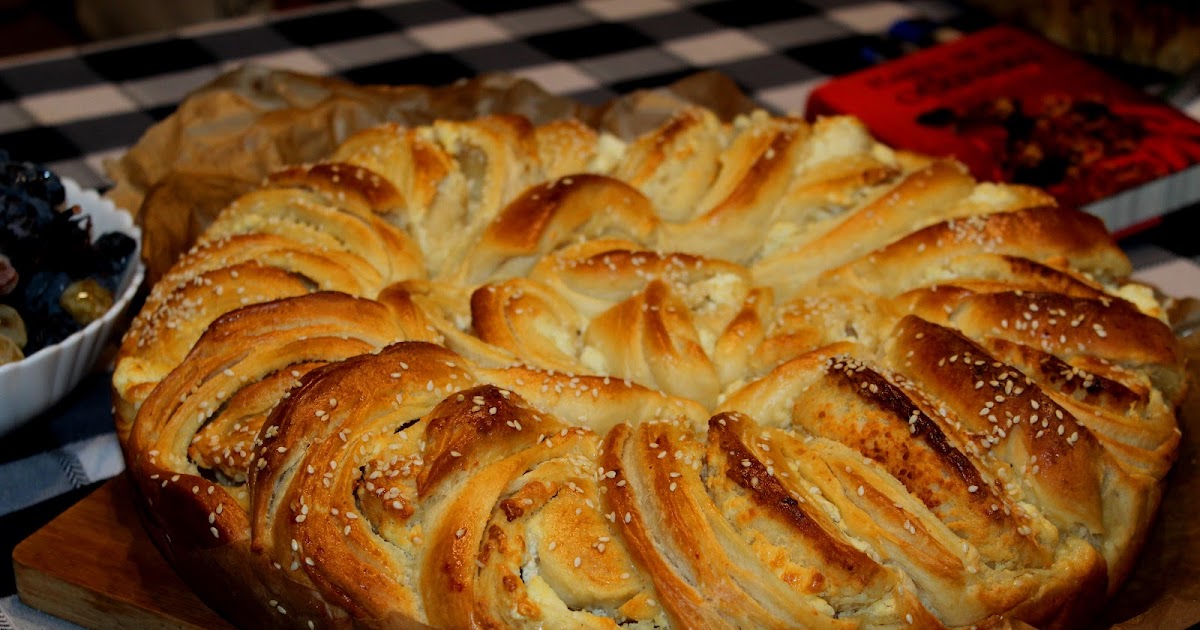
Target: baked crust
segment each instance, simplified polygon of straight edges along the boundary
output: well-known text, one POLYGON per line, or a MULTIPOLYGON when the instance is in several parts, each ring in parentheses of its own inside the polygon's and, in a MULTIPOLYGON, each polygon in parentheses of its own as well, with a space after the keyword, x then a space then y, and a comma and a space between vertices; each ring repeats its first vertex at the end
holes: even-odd
POLYGON ((113 382, 119 436, 153 538, 187 581, 217 610, 246 627, 997 627, 1018 621, 1046 628, 1081 627, 1127 575, 1154 513, 1180 438, 1174 412, 1186 389, 1178 343, 1100 222, 1031 188, 976 183, 958 163, 890 151, 845 116, 808 123, 758 112, 724 124, 707 110, 691 109, 627 144, 569 120, 536 127, 513 115, 408 128, 388 124, 354 134, 325 161, 281 170, 222 210, 196 245, 155 286, 121 347, 113 382))

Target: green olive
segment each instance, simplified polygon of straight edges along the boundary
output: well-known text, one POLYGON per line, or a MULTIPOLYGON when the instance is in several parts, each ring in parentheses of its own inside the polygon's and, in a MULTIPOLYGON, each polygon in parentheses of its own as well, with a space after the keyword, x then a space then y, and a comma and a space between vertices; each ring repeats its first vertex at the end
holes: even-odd
POLYGON ((113 305, 113 298, 110 291, 91 278, 86 278, 72 283, 63 291, 59 301, 63 309, 79 324, 85 326, 93 321, 102 317, 113 305))

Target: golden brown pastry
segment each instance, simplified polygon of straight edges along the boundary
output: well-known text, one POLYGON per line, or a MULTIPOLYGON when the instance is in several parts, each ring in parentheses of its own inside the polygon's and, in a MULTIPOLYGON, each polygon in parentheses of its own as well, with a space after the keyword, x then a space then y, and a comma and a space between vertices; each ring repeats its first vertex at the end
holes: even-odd
POLYGON ((1187 389, 1179 346, 1150 290, 1129 281, 1130 264, 1095 217, 1062 207, 1036 188, 977 183, 955 162, 896 152, 880 145, 851 117, 807 122, 758 112, 728 123, 695 108, 627 143, 568 120, 537 127, 514 115, 407 128, 388 124, 352 135, 325 161, 281 170, 222 210, 195 247, 157 283, 122 346, 113 382, 122 445, 153 537, 184 578, 216 609, 243 627, 861 628, 1082 627, 1128 575, 1155 511, 1180 438, 1174 412, 1187 389))

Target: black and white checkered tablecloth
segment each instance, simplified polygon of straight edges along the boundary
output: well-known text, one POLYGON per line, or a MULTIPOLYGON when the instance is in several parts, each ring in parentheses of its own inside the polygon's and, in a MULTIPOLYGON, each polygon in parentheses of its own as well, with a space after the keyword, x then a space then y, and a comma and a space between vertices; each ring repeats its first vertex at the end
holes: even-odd
MULTIPOLYGON (((775 112, 802 112, 809 91, 828 78, 871 64, 870 52, 894 47, 883 35, 898 19, 925 17, 965 31, 987 24, 987 20, 947 1, 887 2, 828 0, 753 2, 745 0, 587 0, 583 2, 458 0, 358 1, 265 17, 255 17, 188 28, 171 34, 0 61, 0 146, 21 159, 38 161, 88 187, 106 188, 102 160, 119 155, 156 122, 167 116, 185 95, 237 65, 247 63, 341 77, 363 84, 443 84, 485 72, 501 71, 530 78, 550 91, 595 104, 637 88, 660 86, 705 68, 728 74, 752 99, 775 112)), ((0 443, 0 550, 7 560, 15 544, 124 467, 112 429, 107 372, 93 374, 62 403, 0 443)), ((1185 217, 1200 210, 1188 209, 1170 215, 1161 226, 1124 244, 1141 276, 1174 293, 1200 296, 1200 239, 1185 217)), ((20 604, 8 560, 0 567, 0 628, 72 627, 20 604)), ((1188 108, 1200 116, 1200 102, 1188 108)))

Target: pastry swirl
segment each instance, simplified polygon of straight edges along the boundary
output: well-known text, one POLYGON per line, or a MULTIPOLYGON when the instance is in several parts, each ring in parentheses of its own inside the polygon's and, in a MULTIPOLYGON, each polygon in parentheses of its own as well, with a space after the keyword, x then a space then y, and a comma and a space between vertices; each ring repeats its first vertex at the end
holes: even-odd
POLYGON ((689 627, 936 628, 999 627, 1016 620, 1045 628, 1079 628, 1127 576, 1153 517, 1180 438, 1175 412, 1187 389, 1181 350, 1150 290, 1129 280, 1130 264, 1098 220, 1031 188, 975 182, 957 162, 892 151, 847 116, 808 122, 759 112, 725 123, 704 109, 689 109, 628 144, 569 120, 537 126, 515 115, 406 128, 387 124, 352 135, 325 162, 287 167, 232 203, 154 288, 122 344, 113 381, 119 436, 155 541, 193 587, 222 614, 247 627, 689 627))

